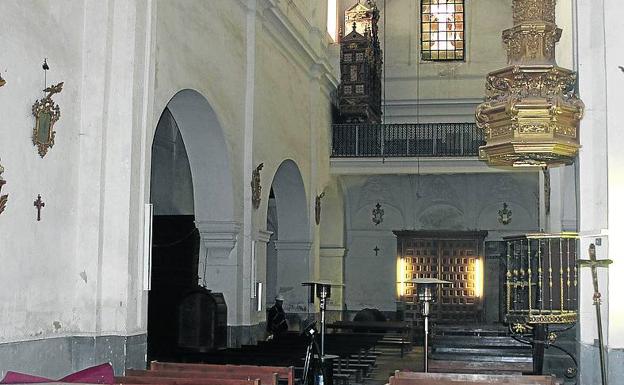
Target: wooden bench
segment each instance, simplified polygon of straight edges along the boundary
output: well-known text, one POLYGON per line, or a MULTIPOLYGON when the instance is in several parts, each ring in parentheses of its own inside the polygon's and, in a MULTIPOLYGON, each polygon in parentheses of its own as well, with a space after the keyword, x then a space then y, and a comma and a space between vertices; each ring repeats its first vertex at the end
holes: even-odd
POLYGON ((171 377, 149 376, 122 376, 114 378, 115 384, 140 384, 145 385, 145 384, 176 385, 261 385, 261 381, 258 379, 235 379, 213 378, 209 377, 203 378, 191 378, 171 377))
POLYGON ((278 380, 286 380, 289 385, 295 385, 294 368, 291 366, 287 367, 271 366, 241 365, 227 365, 207 364, 175 363, 152 361, 150 364, 150 371, 186 371, 216 373, 234 373, 246 376, 249 378, 261 378, 265 376, 270 376, 277 375, 278 380))
POLYGON ((209 378, 232 379, 245 379, 243 380, 259 379, 263 385, 278 385, 278 373, 262 373, 256 372, 252 374, 235 372, 236 373, 212 371, 188 371, 184 370, 180 371, 164 370, 141 370, 127 369, 125 376, 136 377, 154 377, 177 378, 185 378, 200 379, 209 378))
POLYGON ((531 362, 491 362, 469 361, 441 360, 429 360, 428 365, 430 372, 443 373, 454 373, 477 374, 481 373, 492 374, 504 374, 511 375, 516 374, 531 373, 533 369, 531 362))
POLYGON ((560 385, 563 383, 555 377, 547 375, 503 375, 481 374, 432 373, 396 371, 394 376, 390 377, 389 385, 560 385))

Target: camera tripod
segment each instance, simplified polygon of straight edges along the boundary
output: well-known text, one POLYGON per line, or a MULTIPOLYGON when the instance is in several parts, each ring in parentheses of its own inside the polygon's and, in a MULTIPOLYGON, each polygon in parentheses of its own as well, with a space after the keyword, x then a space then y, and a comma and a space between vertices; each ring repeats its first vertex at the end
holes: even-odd
POLYGON ((302 381, 303 385, 323 385, 326 377, 325 370, 319 346, 315 337, 317 331, 313 328, 306 328, 310 330, 307 334, 309 338, 309 342, 306 351, 302 381), (318 383, 315 381, 319 374, 321 375, 318 383))

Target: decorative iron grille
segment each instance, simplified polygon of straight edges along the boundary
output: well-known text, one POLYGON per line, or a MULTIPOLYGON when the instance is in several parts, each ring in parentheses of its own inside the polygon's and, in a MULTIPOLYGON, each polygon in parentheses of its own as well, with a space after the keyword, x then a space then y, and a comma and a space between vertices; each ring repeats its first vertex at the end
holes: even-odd
POLYGON ((336 124, 332 126, 332 157, 449 157, 478 156, 479 146, 485 144, 483 133, 478 130, 475 123, 427 123, 425 124, 336 124))

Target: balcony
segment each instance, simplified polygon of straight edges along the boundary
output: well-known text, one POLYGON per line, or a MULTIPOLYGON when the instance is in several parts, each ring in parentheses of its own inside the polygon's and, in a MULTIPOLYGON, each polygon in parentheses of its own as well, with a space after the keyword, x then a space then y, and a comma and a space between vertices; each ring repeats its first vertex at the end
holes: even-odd
POLYGON ((473 157, 478 156, 478 147, 485 144, 483 132, 477 128, 475 123, 427 123, 425 124, 338 124, 332 125, 332 143, 331 158, 376 157, 388 158, 393 157, 473 157))
POLYGON ((330 165, 332 174, 344 175, 367 174, 442 173, 467 173, 502 172, 500 168, 491 167, 478 159, 479 146, 485 144, 483 132, 473 123, 425 123, 421 124, 332 124, 332 136, 330 165))

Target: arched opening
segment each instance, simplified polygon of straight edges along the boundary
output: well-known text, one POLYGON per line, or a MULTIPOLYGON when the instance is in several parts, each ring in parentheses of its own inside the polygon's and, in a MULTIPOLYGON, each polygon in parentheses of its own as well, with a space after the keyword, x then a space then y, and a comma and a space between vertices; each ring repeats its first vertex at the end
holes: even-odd
POLYGON ((176 307, 183 290, 197 283, 198 256, 199 250, 199 237, 195 224, 192 178, 186 149, 177 124, 169 109, 165 108, 158 122, 152 146, 152 158, 150 200, 154 206, 152 256, 152 288, 149 295, 148 316, 148 359, 172 359, 175 355, 176 335, 170 331, 175 329, 176 318, 170 315, 176 307))
POLYGON ((301 320, 307 316, 308 308, 308 300, 307 289, 301 286, 302 282, 309 280, 311 276, 311 267, 310 252, 311 246, 306 193, 303 181, 299 169, 293 160, 285 160, 278 168, 272 181, 267 212, 267 230, 273 232, 267 248, 267 308, 271 306, 275 296, 281 294, 285 299, 283 306, 288 316, 290 328, 294 329, 298 328, 301 320))
MULTIPOLYGON (((227 340, 227 331, 224 295, 230 289, 211 276, 209 255, 215 231, 221 237, 236 226, 227 226, 233 223, 233 195, 227 148, 222 129, 212 108, 203 96, 192 90, 184 90, 177 93, 165 107, 157 125, 152 146, 150 200, 154 207, 151 288, 148 305, 148 360, 180 360, 189 352, 211 349, 224 345, 227 340), (203 328, 210 328, 209 333, 203 328)), ((235 245, 231 241, 229 251, 235 245)), ((231 276, 236 271, 225 274, 231 276)), ((236 237, 230 233, 231 240, 236 237)))

